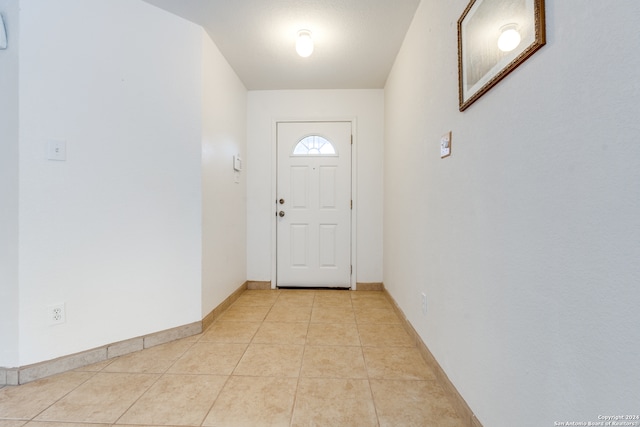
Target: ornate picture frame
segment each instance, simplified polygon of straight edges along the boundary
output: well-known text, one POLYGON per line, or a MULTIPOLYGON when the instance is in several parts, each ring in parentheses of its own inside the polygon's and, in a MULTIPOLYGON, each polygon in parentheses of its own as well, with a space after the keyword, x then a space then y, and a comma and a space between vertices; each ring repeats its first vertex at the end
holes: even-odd
POLYGON ((458 56, 459 108, 462 112, 543 46, 546 42, 544 0, 471 0, 458 21, 458 56))

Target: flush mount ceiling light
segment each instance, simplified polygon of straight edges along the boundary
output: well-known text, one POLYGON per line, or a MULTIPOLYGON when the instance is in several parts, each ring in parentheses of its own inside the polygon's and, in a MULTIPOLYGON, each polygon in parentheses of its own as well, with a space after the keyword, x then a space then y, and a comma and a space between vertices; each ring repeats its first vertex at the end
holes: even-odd
POLYGON ((511 24, 504 25, 500 29, 500 35, 498 39, 498 47, 501 51, 505 52, 509 52, 513 50, 520 44, 521 40, 521 36, 518 30, 517 24, 511 24))
POLYGON ((313 52, 314 48, 313 41, 311 35, 311 31, 307 30, 301 30, 297 32, 296 48, 296 52, 302 57, 309 57, 313 52))

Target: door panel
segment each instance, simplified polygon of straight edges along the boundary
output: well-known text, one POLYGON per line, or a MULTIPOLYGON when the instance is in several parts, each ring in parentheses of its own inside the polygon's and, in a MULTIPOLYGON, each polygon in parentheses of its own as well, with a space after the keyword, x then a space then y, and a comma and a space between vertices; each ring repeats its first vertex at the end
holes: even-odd
POLYGON ((320 268, 337 268, 336 259, 337 228, 337 224, 321 224, 319 228, 320 233, 319 234, 320 268))
POLYGON ((291 262, 290 267, 295 268, 308 268, 309 240, 309 224, 291 224, 290 228, 291 238, 291 262))
POLYGON ((277 286, 302 286, 350 287, 351 275, 351 122, 286 122, 277 124, 278 163, 277 180, 277 280, 277 286))
POLYGON ((320 199, 319 205, 320 209, 336 209, 336 200, 337 196, 336 192, 337 188, 337 168, 334 166, 322 166, 320 169, 319 191, 320 199))
POLYGON ((309 167, 305 166, 292 166, 291 169, 291 184, 290 182, 292 207, 295 209, 305 209, 309 208, 308 200, 307 199, 309 195, 309 187, 308 183, 309 177, 309 167))

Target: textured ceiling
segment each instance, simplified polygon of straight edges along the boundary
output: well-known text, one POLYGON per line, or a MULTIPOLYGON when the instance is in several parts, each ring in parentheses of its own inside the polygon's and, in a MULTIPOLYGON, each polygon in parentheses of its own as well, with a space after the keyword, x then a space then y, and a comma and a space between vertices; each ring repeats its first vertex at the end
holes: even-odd
POLYGON ((383 87, 420 0, 144 0, 149 3, 203 26, 245 85, 250 90, 295 89, 351 89, 383 87), (300 28, 312 30, 315 47, 314 53, 308 58, 300 58, 295 51, 295 35, 300 28))

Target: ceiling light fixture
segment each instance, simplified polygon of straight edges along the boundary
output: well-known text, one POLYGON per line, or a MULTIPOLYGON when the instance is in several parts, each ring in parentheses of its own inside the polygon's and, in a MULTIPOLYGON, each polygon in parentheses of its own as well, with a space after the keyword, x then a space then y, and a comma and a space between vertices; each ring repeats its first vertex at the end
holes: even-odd
POLYGON ((509 52, 513 50, 520 44, 521 40, 521 36, 518 30, 517 24, 511 24, 505 25, 500 28, 500 35, 498 39, 498 47, 501 51, 505 52, 509 52))
POLYGON ((296 46, 296 50, 298 54, 302 57, 309 57, 313 53, 314 47, 313 41, 311 35, 311 31, 305 29, 298 31, 297 35, 296 46))

